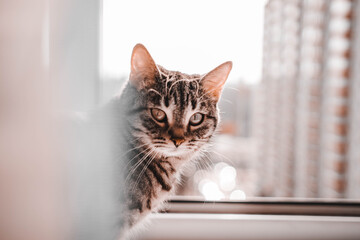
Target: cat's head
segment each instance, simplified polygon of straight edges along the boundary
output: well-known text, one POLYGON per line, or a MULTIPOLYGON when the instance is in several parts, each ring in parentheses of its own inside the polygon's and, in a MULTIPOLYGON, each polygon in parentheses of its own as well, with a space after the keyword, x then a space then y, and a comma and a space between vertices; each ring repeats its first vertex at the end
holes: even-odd
POLYGON ((134 47, 131 60, 131 71, 128 87, 132 89, 127 93, 134 95, 129 103, 129 122, 132 135, 141 140, 140 142, 146 147, 152 151, 152 155, 156 154, 168 157, 173 156, 182 158, 195 153, 208 143, 218 124, 219 120, 217 105, 223 87, 232 67, 232 62, 226 62, 204 75, 191 75, 185 74, 175 71, 169 71, 156 64, 144 46, 139 44, 134 47))

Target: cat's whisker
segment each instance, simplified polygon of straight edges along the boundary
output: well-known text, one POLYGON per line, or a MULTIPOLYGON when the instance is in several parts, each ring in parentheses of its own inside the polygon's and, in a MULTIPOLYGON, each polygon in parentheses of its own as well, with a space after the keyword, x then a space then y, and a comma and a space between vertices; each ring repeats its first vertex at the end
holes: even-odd
POLYGON ((241 93, 241 92, 238 88, 232 87, 226 87, 223 89, 227 89, 235 91, 239 93, 241 93))
POLYGON ((131 143, 136 143, 138 141, 143 139, 143 136, 139 136, 141 137, 138 137, 132 140, 131 143))
POLYGON ((200 152, 201 157, 202 157, 200 161, 198 162, 201 164, 205 164, 205 165, 204 169, 208 171, 212 170, 212 166, 215 165, 213 163, 206 154, 206 152, 200 152), (208 162, 209 161, 212 163, 212 165, 208 162), (208 161, 206 161, 207 159, 208 161))
POLYGON ((234 102, 230 100, 223 97, 222 96, 222 101, 223 101, 232 105, 234 105, 234 102))
MULTIPOLYGON (((135 183, 133 188, 136 188, 142 176, 148 167, 150 165, 157 155, 157 152, 145 165, 141 172, 140 173, 135 183)), ((155 151, 154 148, 151 152, 151 153, 155 151)))
MULTIPOLYGON (((129 178, 143 162, 144 161, 146 160, 147 156, 151 153, 151 147, 149 147, 147 148, 143 151, 134 157, 132 160, 136 158, 139 155, 149 150, 150 150, 148 153, 144 154, 144 156, 130 169, 128 174, 125 180, 126 183, 129 179, 129 178)), ((130 162, 127 164, 128 165, 130 162)))
POLYGON ((139 183, 142 176, 145 172, 151 163, 155 158, 156 155, 152 156, 151 158, 145 165, 141 171, 134 185, 134 188, 137 187, 137 186, 139 183))
POLYGON ((146 143, 144 144, 143 144, 139 146, 135 147, 131 149, 130 149, 122 154, 122 156, 124 156, 128 153, 134 150, 139 149, 142 147, 147 145, 147 143, 146 143))
MULTIPOLYGON (((203 161, 199 160, 201 161, 198 161, 198 163, 200 167, 200 169, 206 169, 207 166, 204 165, 203 161)), ((205 156, 201 156, 202 158, 205 156)))
POLYGON ((149 145, 148 147, 139 152, 139 153, 129 160, 128 161, 125 167, 125 170, 128 166, 128 165, 140 155, 144 153, 150 149, 151 148, 149 145))
POLYGON ((213 165, 214 166, 215 165, 212 159, 210 158, 212 157, 208 157, 210 156, 206 154, 204 155, 205 157, 209 162, 205 161, 205 162, 209 167, 210 171, 213 165))
POLYGON ((227 160, 228 161, 233 165, 235 165, 234 161, 233 160, 218 152, 214 150, 211 150, 213 151, 211 152, 216 154, 223 159, 227 160))
POLYGON ((135 171, 136 169, 144 160, 149 155, 152 150, 151 151, 151 146, 148 147, 141 152, 139 153, 134 157, 133 157, 128 164, 132 161, 131 160, 135 160, 139 155, 144 154, 139 160, 137 160, 138 162, 133 166, 132 167, 130 170, 130 172, 135 171), (147 152, 148 151, 150 152, 147 152))

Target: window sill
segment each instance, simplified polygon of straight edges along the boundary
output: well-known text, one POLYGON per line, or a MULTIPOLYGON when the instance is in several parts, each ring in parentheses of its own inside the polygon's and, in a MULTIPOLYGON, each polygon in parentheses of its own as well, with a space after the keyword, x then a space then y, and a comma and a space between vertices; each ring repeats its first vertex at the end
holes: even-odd
POLYGON ((247 201, 220 201, 216 202, 196 200, 187 200, 176 198, 169 202, 165 213, 154 214, 150 216, 150 223, 139 239, 144 240, 206 240, 231 240, 235 239, 258 240, 276 240, 333 239, 360 239, 360 202, 355 200, 321 199, 254 199, 247 201))
POLYGON ((204 214, 172 213, 161 213, 150 216, 150 224, 139 239, 144 240, 206 240, 218 239, 227 240, 237 239, 256 240, 264 239, 271 240, 283 240, 326 239, 360 239, 360 217, 319 216, 300 216, 278 215, 261 215, 239 214, 204 214))

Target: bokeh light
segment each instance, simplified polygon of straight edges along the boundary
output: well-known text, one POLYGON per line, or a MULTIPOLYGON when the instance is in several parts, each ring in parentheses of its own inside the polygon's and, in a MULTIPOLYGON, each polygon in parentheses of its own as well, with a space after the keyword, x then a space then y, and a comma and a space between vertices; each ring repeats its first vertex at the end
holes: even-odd
POLYGON ((240 190, 234 190, 230 195, 230 200, 244 200, 246 199, 246 195, 244 191, 240 190))

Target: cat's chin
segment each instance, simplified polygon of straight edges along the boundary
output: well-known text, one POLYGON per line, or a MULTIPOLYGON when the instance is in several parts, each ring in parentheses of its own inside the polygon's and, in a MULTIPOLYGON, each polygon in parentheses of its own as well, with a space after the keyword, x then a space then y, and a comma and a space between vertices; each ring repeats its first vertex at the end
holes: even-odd
POLYGON ((166 157, 186 158, 188 158, 193 152, 193 151, 185 149, 173 148, 165 148, 161 149, 158 149, 155 151, 162 155, 166 157))

